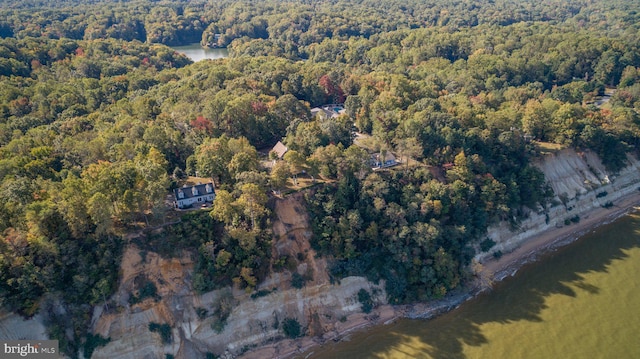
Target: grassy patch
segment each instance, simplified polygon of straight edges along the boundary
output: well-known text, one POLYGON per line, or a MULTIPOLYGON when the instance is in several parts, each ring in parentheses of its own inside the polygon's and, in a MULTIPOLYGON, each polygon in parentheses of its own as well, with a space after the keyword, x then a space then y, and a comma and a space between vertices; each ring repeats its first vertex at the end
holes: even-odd
POLYGON ((320 185, 327 182, 323 180, 316 177, 314 181, 310 176, 299 174, 297 180, 297 185, 294 185, 293 181, 290 177, 288 180, 285 188, 280 192, 284 195, 294 193, 320 185))
POLYGON ((539 151, 543 154, 554 154, 567 147, 560 144, 559 144, 548 142, 540 142, 536 141, 535 144, 536 144, 539 151))

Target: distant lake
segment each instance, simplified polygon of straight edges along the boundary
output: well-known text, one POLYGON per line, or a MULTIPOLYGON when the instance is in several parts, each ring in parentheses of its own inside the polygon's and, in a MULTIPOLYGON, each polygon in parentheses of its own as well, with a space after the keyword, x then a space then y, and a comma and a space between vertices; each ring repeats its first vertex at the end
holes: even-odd
POLYGON ((196 43, 183 46, 173 46, 172 48, 176 51, 180 53, 184 54, 192 60, 192 61, 197 62, 206 59, 215 59, 224 58, 228 57, 228 49, 224 48, 203 48, 199 43, 196 43))

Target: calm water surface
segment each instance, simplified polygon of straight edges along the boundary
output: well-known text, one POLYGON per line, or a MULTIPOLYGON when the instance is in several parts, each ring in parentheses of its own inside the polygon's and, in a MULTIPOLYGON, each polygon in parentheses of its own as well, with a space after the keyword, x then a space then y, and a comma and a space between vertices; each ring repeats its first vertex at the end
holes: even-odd
POLYGON ((350 341, 316 349, 309 358, 540 358, 640 358, 640 215, 634 214, 602 227, 579 241, 558 251, 542 261, 522 268, 516 276, 498 284, 493 291, 466 303, 456 310, 430 321, 418 320, 402 320, 391 325, 378 327, 352 336, 350 341))
POLYGON ((177 46, 171 47, 176 51, 184 54, 188 57, 195 62, 206 59, 215 59, 224 58, 228 57, 228 50, 225 48, 213 48, 215 49, 204 48, 198 43, 188 45, 184 46, 177 46))

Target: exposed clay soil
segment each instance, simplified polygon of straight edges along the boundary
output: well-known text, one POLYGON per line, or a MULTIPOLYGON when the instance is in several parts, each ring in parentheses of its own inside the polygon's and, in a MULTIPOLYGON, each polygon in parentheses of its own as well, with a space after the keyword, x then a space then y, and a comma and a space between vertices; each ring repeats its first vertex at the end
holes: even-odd
POLYGON ((302 275, 309 274, 312 279, 308 284, 311 285, 317 285, 329 283, 329 279, 327 271, 327 261, 323 258, 316 258, 316 253, 311 247, 309 240, 311 236, 311 227, 308 218, 308 212, 303 206, 304 202, 302 193, 296 193, 276 202, 275 207, 275 213, 278 219, 274 223, 273 227, 274 237, 274 244, 272 250, 272 258, 275 259, 286 256, 297 262, 297 271, 302 275))

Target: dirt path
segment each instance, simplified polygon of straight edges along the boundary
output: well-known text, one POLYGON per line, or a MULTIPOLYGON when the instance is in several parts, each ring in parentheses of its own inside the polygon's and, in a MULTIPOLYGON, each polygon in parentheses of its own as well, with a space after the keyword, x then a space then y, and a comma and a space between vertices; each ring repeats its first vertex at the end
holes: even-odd
POLYGON ((511 274, 524 264, 536 260, 536 257, 553 248, 569 243, 599 226, 610 222, 631 211, 635 206, 640 205, 640 192, 635 192, 614 202, 614 206, 608 209, 602 208, 594 208, 587 212, 581 215, 581 219, 579 223, 557 228, 552 228, 527 240, 513 251, 504 255, 498 260, 492 259, 483 263, 479 275, 491 281, 498 280, 498 281, 511 274))

